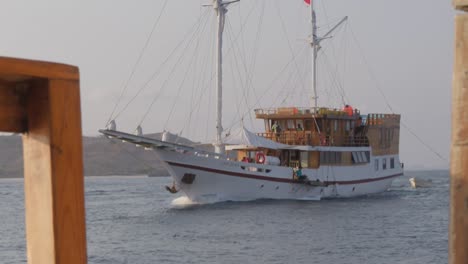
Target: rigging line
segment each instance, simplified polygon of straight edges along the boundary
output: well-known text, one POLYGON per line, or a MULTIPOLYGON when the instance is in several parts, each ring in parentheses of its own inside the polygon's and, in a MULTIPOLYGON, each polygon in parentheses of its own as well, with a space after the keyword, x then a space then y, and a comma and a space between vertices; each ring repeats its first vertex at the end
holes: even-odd
MULTIPOLYGON (((291 64, 295 57, 302 53, 305 50, 306 46, 304 46, 302 50, 295 56, 292 57, 285 66, 281 69, 279 73, 275 75, 275 78, 271 81, 267 87, 268 87, 261 97, 258 100, 262 99, 274 86, 273 85, 279 78, 289 66, 291 64)), ((231 128, 237 123, 241 121, 245 116, 247 114, 253 109, 251 108, 250 108, 243 114, 241 118, 229 126, 231 128)), ((259 102, 260 101, 256 101, 253 105, 257 105, 259 102)))
MULTIPOLYGON (((244 26, 247 24, 249 18, 255 9, 255 7, 253 8, 251 8, 250 11, 247 16, 245 21, 241 26, 241 28, 239 32, 232 43, 236 43, 239 37, 243 31, 244 26)), ((212 69, 213 74, 211 74, 210 82, 209 85, 205 87, 205 92, 207 87, 213 84, 211 82, 214 79, 215 75, 213 70, 212 69)), ((225 56, 227 56, 230 52, 232 49, 233 45, 231 45, 231 47, 226 51, 225 56)), ((198 107, 197 114, 197 116, 200 110, 200 107, 198 107)), ((255 2, 256 4, 259 2, 255 2)), ((205 77, 202 78, 205 79, 205 77)), ((208 102, 211 103, 211 102, 212 101, 208 102)), ((204 134, 207 135, 207 133, 204 134)), ((204 91, 203 94, 205 93, 204 91)), ((211 50, 213 50, 212 48, 211 50)), ((211 94, 210 95, 211 97, 211 94)), ((185 128, 185 125, 184 126, 185 128)), ((207 130, 208 132, 208 129, 207 130)))
MULTIPOLYGON (((288 69, 290 65, 296 57, 300 54, 305 51, 306 47, 305 45, 302 50, 297 54, 290 59, 287 64, 283 67, 279 73, 275 75, 275 77, 270 83, 267 87, 268 87, 261 97, 253 104, 256 105, 257 105, 262 98, 274 87, 273 84, 282 76, 286 69, 288 69)), ((241 117, 240 120, 237 121, 232 124, 231 123, 231 127, 235 125, 238 122, 244 119, 244 117, 252 111, 252 107, 250 108, 248 108, 241 117)))
MULTIPOLYGON (((213 49, 211 49, 212 53, 211 72, 213 73, 211 79, 209 80, 210 88, 208 91, 208 98, 207 113, 205 129, 205 134, 204 132, 205 137, 204 141, 207 142, 208 140, 208 134, 211 115, 212 111, 210 111, 212 102, 212 96, 214 88, 213 86, 214 82, 215 74, 215 70, 217 58, 215 48, 215 43, 217 43, 217 37, 214 36, 214 34, 212 35, 213 49)), ((212 23, 212 24, 214 28, 215 23, 212 23)), ((214 123, 216 122, 211 122, 214 123)))
POLYGON ((241 7, 241 2, 239 2, 239 11, 238 9, 239 15, 239 24, 240 28, 239 32, 241 39, 240 38, 242 49, 242 54, 247 54, 246 51, 245 45, 245 41, 243 27, 242 22, 241 7))
POLYGON ((332 65, 331 65, 327 55, 326 55, 324 50, 322 50, 322 54, 323 53, 325 57, 325 61, 332 72, 333 74, 332 78, 334 78, 336 82, 338 90, 339 89, 341 89, 341 97, 343 105, 345 104, 343 97, 344 93, 344 89, 341 84, 338 80, 340 79, 339 72, 338 57, 336 53, 336 49, 335 45, 333 41, 330 41, 330 43, 333 59, 335 65, 332 68, 332 65))
MULTIPOLYGON (((298 81, 302 82, 302 86, 300 87, 304 87, 306 86, 305 81, 306 83, 306 78, 304 78, 304 76, 308 76, 308 74, 310 71, 307 66, 308 66, 309 60, 304 57, 302 63, 302 71, 298 74, 302 77, 298 81)), ((310 105, 309 96, 306 96, 311 92, 305 88, 304 88, 299 91, 299 101, 301 105, 306 106, 310 105)))
MULTIPOLYGON (((240 28, 239 33, 242 49, 237 45, 238 49, 241 49, 240 54, 244 54, 243 60, 242 61, 244 65, 246 60, 246 58, 245 57, 247 53, 245 45, 244 30, 244 26, 242 23, 243 19, 242 18, 240 2, 239 3, 239 24, 240 28)), ((233 118, 232 122, 234 122, 237 118, 241 118, 241 111, 242 99, 238 100, 235 100, 239 102, 237 105, 237 110, 236 114, 233 118)), ((239 76, 240 87, 242 88, 242 85, 243 81, 238 68, 237 68, 237 69, 239 76)), ((245 97, 245 91, 246 90, 242 89, 242 96, 245 97)), ((253 128, 253 122, 251 118, 250 118, 252 126, 253 128)), ((244 127, 244 124, 242 118, 242 127, 244 127)), ((232 73, 234 77, 234 73, 232 69, 231 68, 232 72, 232 73)), ((233 45, 238 43, 231 42, 233 43, 233 45)), ((236 66, 238 67, 237 64, 237 60, 236 62, 236 66)), ((232 28, 230 24, 228 25, 232 28)), ((237 98, 237 94, 236 92, 236 96, 237 98)), ((234 32, 233 29, 232 32, 234 32)))
POLYGON ((294 73, 295 75, 296 71, 295 69, 290 69, 290 73, 289 73, 288 77, 284 83, 282 88, 281 91, 285 92, 286 95, 285 96, 283 99, 280 104, 283 105, 287 101, 289 97, 291 97, 293 93, 295 93, 296 88, 294 87, 292 79, 294 78, 294 73), (291 92, 289 89, 292 85, 293 89, 291 92))
POLYGON ((367 59, 365 56, 363 52, 363 50, 351 26, 350 25, 350 30, 358 48, 360 52, 364 62, 365 63, 369 73, 375 84, 377 89, 383 98, 385 102, 386 105, 391 112, 394 113, 394 111, 389 102, 387 98, 383 92, 377 79, 375 76, 375 75, 370 67, 369 62, 368 64, 367 59))
MULTIPOLYGON (((350 25, 350 30, 357 44, 367 68, 373 79, 376 84, 376 86, 384 99, 386 104, 388 108, 393 114, 395 113, 393 109, 389 103, 385 95, 379 85, 369 66, 365 57, 363 54, 362 49, 353 31, 351 26, 350 25)), ((434 154, 441 159, 445 161, 449 161, 447 159, 436 151, 428 144, 419 137, 402 121, 401 122, 402 126, 406 128, 415 138, 429 150, 434 154)))
MULTIPOLYGON (((154 167, 142 159, 138 157, 132 153, 128 150, 127 151, 126 147, 121 147, 120 149, 124 152, 129 156, 133 158, 135 161, 139 162, 145 166, 148 168, 146 169, 157 170, 159 169, 155 167, 154 167)), ((112 139, 108 137, 106 137, 108 141, 112 144, 116 144, 115 140, 116 141, 117 141, 116 139, 112 139)), ((119 145, 121 145, 120 143, 119 145)))
POLYGON ((185 71, 185 73, 178 88, 177 94, 168 116, 167 118, 164 126, 164 130, 166 130, 168 124, 170 119, 171 118, 175 107, 177 103, 178 99, 180 95, 181 89, 185 83, 186 80, 189 73, 189 72, 193 71, 194 67, 191 67, 195 60, 196 56, 198 56, 198 51, 200 43, 201 37, 200 37, 203 33, 205 30, 208 20, 209 19, 207 19, 198 37, 194 50, 193 54, 189 62, 188 66, 187 66, 189 70, 185 71))
MULTIPOLYGON (((205 138, 204 141, 207 142, 208 140, 208 133, 209 129, 210 119, 212 115, 210 115, 211 111, 210 112, 211 107, 211 104, 212 92, 213 94, 212 90, 214 89, 210 89, 208 93, 209 97, 208 98, 208 103, 207 108, 208 106, 208 112, 206 120, 205 134, 205 138)), ((211 86, 210 88, 212 88, 211 86)))
MULTIPOLYGON (((287 95, 286 89, 288 83, 292 77, 293 73, 295 73, 295 70, 290 68, 289 66, 287 67, 291 70, 290 71, 285 81, 282 85, 282 87, 280 90, 280 91, 274 100, 270 105, 269 108, 273 107, 273 105, 282 104, 286 101, 288 96, 287 96, 280 102, 280 98, 282 98, 282 94, 284 93, 287 95)), ((298 56, 301 55, 306 52, 307 45, 304 45, 303 48, 298 55, 294 56, 296 57, 300 57, 305 58, 308 56, 298 56)), ((290 61, 293 62, 293 60, 290 61)))
MULTIPOLYGON (((257 1, 255 1, 255 5, 256 4, 252 9, 251 7, 250 11, 245 19, 244 23, 242 24, 238 34, 234 37, 231 45, 227 50, 224 55, 224 57, 228 56, 232 50, 234 45, 233 44, 237 43, 237 42, 239 38, 243 32, 243 30, 248 21, 248 20, 253 12, 256 8, 259 2, 257 1)), ((210 82, 215 78, 215 73, 216 72, 212 71, 210 82)), ((228 21, 227 18, 226 21, 228 21)))
MULTIPOLYGON (((230 60, 230 65, 232 66, 228 68, 232 71, 231 72, 233 81, 233 87, 235 87, 237 86, 236 79, 236 75, 234 72, 234 68, 236 68, 237 72, 238 73, 240 82, 242 83, 242 79, 238 66, 237 60, 234 59, 237 57, 235 53, 233 56, 233 60, 230 60), (234 60, 234 64, 233 62, 234 60)), ((233 120, 235 120, 240 117, 240 109, 242 106, 242 99, 244 98, 239 99, 238 93, 235 93, 236 110, 236 114, 234 115, 233 120)), ((231 40, 231 35, 229 35, 228 36, 231 40)), ((228 26, 230 27, 230 25, 228 22, 228 26)), ((229 33, 231 32, 229 31, 228 31, 229 33)))
MULTIPOLYGON (((189 117, 191 121, 193 115, 195 116, 199 116, 202 100, 208 90, 211 91, 213 83, 212 84, 212 79, 208 80, 206 72, 211 66, 210 73, 213 69, 213 63, 215 54, 214 52, 206 53, 205 58, 206 59, 203 65, 204 66, 202 74, 200 76, 199 82, 198 84, 200 92, 198 96, 198 100, 194 101, 196 102, 194 107, 191 107, 197 109, 194 111, 190 111, 189 117)), ((214 36, 212 34, 215 30, 215 23, 211 23, 211 28, 208 36, 214 36)), ((210 45, 211 45, 209 50, 214 50, 215 43, 215 39, 212 37, 210 45)), ((190 130, 191 122, 187 129, 190 130)), ((187 127, 184 123, 184 129, 187 127)), ((202 127, 199 126, 200 132, 202 127)), ((213 16, 212 20, 215 18, 213 16)), ((207 134, 202 132, 202 134, 207 134)))
MULTIPOLYGON (((115 119, 121 115, 128 107, 149 84, 152 81, 157 77, 162 70, 165 65, 172 57, 179 48, 187 41, 187 37, 192 31, 197 29, 197 25, 199 26, 200 23, 203 17, 206 17, 202 14, 198 19, 186 33, 183 38, 169 54, 160 66, 151 76, 140 88, 137 92, 119 112, 115 115, 114 119, 115 119)), ((206 13, 209 11, 207 10, 204 12, 206 13)))
MULTIPOLYGON (((329 64, 329 68, 334 71, 334 77, 332 78, 336 78, 336 81, 340 79, 339 73, 338 58, 336 51, 335 45, 333 41, 330 41, 330 44, 332 52, 333 60, 334 60, 336 64, 333 68, 329 64)), ((329 22, 329 18, 327 12, 326 4, 324 3, 323 2, 321 6, 322 10, 327 22, 326 26, 330 29, 331 22, 329 22)), ((346 104, 343 98, 345 97, 344 84, 342 85, 337 81, 336 82, 341 85, 339 85, 339 89, 343 90, 342 91, 341 97, 343 105, 344 104, 346 104)), ((342 28, 338 28, 336 32, 337 34, 341 29, 342 28)), ((329 61, 328 59, 324 60, 328 63, 329 61)), ((347 27, 347 22, 345 24, 347 27)), ((344 77, 344 73, 343 71, 343 75, 344 77)))
MULTIPOLYGON (((307 94, 307 88, 305 88, 305 84, 304 83, 306 78, 303 77, 307 76, 307 73, 310 72, 307 68, 308 59, 307 61, 305 58, 304 56, 302 63, 302 66, 297 73, 298 78, 296 78, 295 83, 293 87, 295 87, 294 91, 298 90, 297 91, 296 97, 298 98, 293 99, 300 104, 302 104, 302 100, 305 100, 307 103, 307 97, 302 95, 304 94, 303 93, 307 94)), ((308 105, 306 102, 304 105, 308 105)), ((301 66, 300 64, 297 65, 301 66)))
MULTIPOLYGON (((239 54, 239 57, 243 57, 241 51, 240 51, 236 51, 239 50, 239 48, 236 44, 237 50, 236 50, 236 48, 231 49, 233 50, 233 55, 232 57, 235 63, 236 68, 238 76, 239 76, 240 82, 243 83, 242 78, 241 69, 240 71, 239 63, 237 59, 236 52, 240 53, 239 54)), ((244 101, 246 107, 248 107, 249 106, 248 101, 248 95, 246 95, 246 90, 248 89, 244 86, 242 90, 242 98, 244 101)), ((248 71, 245 64, 245 61, 241 61, 243 62, 244 70, 247 76, 246 78, 247 80, 248 76, 248 71)), ((237 108, 239 112, 236 114, 239 118, 240 116, 240 110, 239 106, 242 107, 242 100, 241 103, 237 108)), ((228 24, 227 24, 230 29, 232 28, 228 20, 228 24)), ((228 34, 228 37, 231 38, 231 34, 228 34)), ((235 78, 234 74, 233 73, 233 78, 235 78)), ((246 79, 246 84, 248 82, 246 79)), ((242 88, 242 84, 240 85, 242 88)), ((253 127, 253 122, 252 125, 253 127)))
POLYGON ((124 94, 128 88, 128 86, 135 73, 137 66, 139 65, 142 58, 149 44, 155 30, 160 20, 168 2, 168 0, 164 0, 163 6, 160 13, 159 14, 152 27, 150 34, 149 34, 143 47, 140 51, 139 55, 128 78, 125 83, 121 93, 110 115, 106 125, 108 125, 110 121, 111 121, 116 110, 122 99, 124 94))
MULTIPOLYGON (((348 37, 349 33, 348 28, 348 24, 347 22, 344 26, 344 32, 345 37, 343 39, 343 44, 342 42, 343 48, 343 74, 342 72, 343 76, 342 82, 344 92, 345 91, 346 83, 346 72, 347 68, 348 46, 348 37)), ((349 101, 349 97, 348 99, 347 97, 348 103, 353 103, 349 101)))
MULTIPOLYGON (((292 55, 294 54, 292 46, 290 42, 286 28, 283 17, 282 17, 279 6, 278 1, 278 0, 275 1, 275 2, 278 15, 279 16, 282 27, 283 32, 285 35, 288 45, 290 51, 292 55)), ((294 66, 296 67, 296 71, 299 72, 299 68, 296 60, 294 60, 294 66)), ((303 87, 301 88, 305 89, 305 87, 303 87)))
MULTIPOLYGON (((294 75, 299 75, 298 70, 295 69, 291 69, 292 67, 290 69, 290 73, 289 73, 287 78, 282 87, 280 90, 281 92, 285 92, 286 96, 283 98, 279 104, 284 104, 292 94, 296 92, 296 86, 293 85, 291 79, 295 78, 294 77, 294 75), (291 85, 293 88, 294 89, 290 92, 289 93, 288 89, 291 85), (291 82, 291 84, 288 83, 291 82)), ((281 93, 280 93, 275 100, 270 106, 270 108, 274 105, 275 105, 277 101, 279 101, 281 93)), ((303 88, 304 91, 305 89, 305 87, 301 87, 303 88)), ((296 63, 298 62, 295 59, 296 63)), ((307 56, 303 56, 304 58, 307 56)))
POLYGON ((336 73, 336 69, 332 69, 331 65, 329 63, 328 57, 326 53, 323 50, 322 52, 326 66, 331 69, 328 72, 328 73, 333 85, 335 86, 341 98, 343 105, 345 105, 345 98, 347 102, 348 100, 348 98, 346 96, 344 89, 339 81, 336 73))
MULTIPOLYGON (((244 28, 248 21, 250 17, 253 12, 257 8, 258 4, 261 1, 254 1, 256 5, 252 8, 251 7, 250 11, 245 19, 244 23, 242 24, 241 25, 240 29, 236 36, 233 39, 233 41, 231 45, 227 50, 225 54, 226 57, 231 51, 233 47, 234 46, 232 45, 237 43, 240 36, 244 37, 243 36, 244 28)), ((239 2, 239 6, 240 4, 242 2, 239 2)))
POLYGON ((430 151, 442 160, 448 162, 448 159, 443 156, 434 149, 428 144, 424 141, 415 133, 402 121, 401 122, 402 126, 409 132, 422 144, 430 151))
MULTIPOLYGON (((213 60, 214 53, 206 53, 202 60, 202 71, 197 82, 197 87, 194 89, 192 89, 191 105, 188 117, 188 122, 183 126, 183 130, 188 129, 186 130, 190 131, 192 119, 193 115, 198 116, 200 109, 202 99, 207 90, 207 89, 211 89, 211 83, 205 84, 208 74, 206 74, 208 70, 210 64, 209 62, 213 60), (194 92, 199 90, 198 101, 195 96, 197 94, 194 92), (192 109, 197 109, 193 112, 192 109), (211 59, 210 57, 211 54, 211 59)), ((214 42, 215 41, 211 41, 211 48, 208 50, 213 50, 214 42)), ((211 36, 214 29, 212 25, 209 35, 211 36)))
POLYGON ((154 98, 151 103, 138 125, 141 125, 144 121, 150 112, 152 107, 162 93, 170 79, 176 71, 177 66, 179 65, 184 57, 184 56, 187 51, 189 46, 194 40, 200 28, 200 24, 199 24, 195 31, 194 30, 193 34, 187 42, 186 45, 181 54, 172 68, 171 71, 159 90, 159 91, 154 98))
MULTIPOLYGON (((242 97, 236 106, 237 110, 237 112, 235 116, 234 115, 234 120, 239 117, 240 119, 240 109, 242 106, 242 102, 243 104, 245 100, 246 107, 248 106, 247 101, 247 99, 245 93, 245 89, 241 89, 242 93, 242 97)), ((242 87, 242 76, 241 72, 239 68, 239 64, 237 58, 236 49, 232 48, 233 52, 233 56, 232 56, 237 74, 239 78, 240 82, 240 87, 242 87)), ((237 77, 234 73, 234 67, 231 67, 231 71, 234 80, 237 77)), ((226 20, 228 21, 227 25, 231 31, 226 31, 229 33, 232 31, 232 27, 229 21, 230 20, 226 20)), ((232 44, 232 39, 231 34, 227 34, 229 39, 230 39, 232 44)), ((234 47, 234 43, 233 46, 234 47)))
MULTIPOLYGON (((258 96, 253 86, 252 77, 253 79, 253 72, 256 66, 258 55, 259 43, 261 38, 261 34, 262 28, 264 22, 265 8, 266 2, 264 1, 263 0, 262 5, 261 14, 259 20, 259 22, 257 26, 256 39, 255 38, 252 60, 250 67, 250 72, 247 67, 245 70, 247 75, 246 79, 246 83, 244 89, 247 89, 247 98, 249 95, 249 91, 253 91, 254 99, 258 101, 258 96), (248 89, 249 87, 252 89, 248 89)), ((249 119, 251 123, 252 128, 253 126, 253 119, 251 115, 248 115, 249 119)), ((244 55, 243 65, 246 67, 245 63, 246 59, 244 55)), ((248 107, 248 100, 246 103, 246 107, 248 107)))
MULTIPOLYGON (((188 122, 183 126, 183 130, 191 131, 192 118, 194 115, 198 116, 200 112, 200 107, 203 96, 208 88, 211 89, 211 83, 206 84, 208 74, 207 73, 209 67, 212 63, 214 54, 213 52, 206 52, 202 60, 202 70, 197 81, 197 85, 195 89, 192 89, 191 105, 188 117, 188 122), (194 99, 196 94, 195 91, 200 91, 198 96, 198 100, 194 99), (197 109, 193 112, 192 109, 197 109)), ((210 22, 211 26, 208 35, 208 36, 212 36, 214 31, 215 24, 210 22)), ((214 39, 209 43, 211 47, 207 50, 213 50, 214 44, 214 39)))
MULTIPOLYGON (((335 74, 337 79, 339 79, 340 78, 338 68, 338 61, 334 43, 335 42, 331 41, 331 46, 333 58, 336 63, 335 68, 336 73, 335 74)), ((322 2, 321 8, 322 6, 323 13, 325 17, 328 24, 325 25, 329 28, 330 28, 331 22, 329 22, 329 18, 327 12, 326 4, 322 2)), ((346 49, 344 49, 344 58, 343 60, 345 64, 346 61, 346 49)), ((341 89, 343 90, 343 94, 345 94, 344 85, 344 81, 343 79, 343 85, 341 85, 341 89)), ((342 38, 342 47, 345 47, 344 43, 346 38, 342 38)), ((344 69, 342 74, 344 79, 345 73, 344 69)), ((347 20, 345 24, 345 25, 347 29, 348 22, 347 20)), ((342 28, 338 28, 336 33, 338 33, 341 29, 342 28)), ((347 66, 344 64, 343 68, 347 66)))
MULTIPOLYGON (((236 120, 239 116, 240 118, 240 113, 241 103, 239 99, 238 93, 234 93, 235 98, 234 99, 236 107, 236 112, 233 118, 233 120, 236 120)), ((234 88, 235 86, 236 88, 237 84, 234 71, 234 67, 232 61, 230 61, 230 66, 229 68, 231 72, 232 78, 232 84, 234 88)))
MULTIPOLYGON (((248 20, 253 12, 256 8, 259 2, 260 1, 255 1, 256 6, 250 9, 250 11, 245 19, 244 23, 242 24, 240 29, 238 33, 233 39, 231 46, 228 48, 227 49, 224 55, 225 58, 228 54, 229 55, 233 48, 233 44, 236 43, 243 32, 243 30, 248 21, 248 20)), ((214 71, 211 75, 211 80, 213 80, 215 76, 215 75, 214 71)), ((239 3, 240 5, 240 2, 239 3)))

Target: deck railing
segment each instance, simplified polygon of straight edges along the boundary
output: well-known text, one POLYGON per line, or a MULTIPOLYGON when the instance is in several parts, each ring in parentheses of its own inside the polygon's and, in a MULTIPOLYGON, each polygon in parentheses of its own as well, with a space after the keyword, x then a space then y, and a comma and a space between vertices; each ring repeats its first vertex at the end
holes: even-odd
POLYGON ((270 132, 260 133, 256 134, 270 140, 280 143, 290 145, 299 145, 322 146, 369 146, 369 142, 366 136, 332 136, 310 131, 283 131, 279 133, 270 132))

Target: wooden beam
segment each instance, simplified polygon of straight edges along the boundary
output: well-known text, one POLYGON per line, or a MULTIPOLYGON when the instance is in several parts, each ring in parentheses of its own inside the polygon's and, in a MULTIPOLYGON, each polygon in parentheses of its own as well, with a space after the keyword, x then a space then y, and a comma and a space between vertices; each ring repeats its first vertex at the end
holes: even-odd
POLYGON ((72 66, 64 64, 30 60, 14 58, 2 57, 0 55, 0 79, 4 76, 9 76, 12 80, 16 80, 20 78, 29 78, 34 77, 38 78, 55 79, 79 80, 79 71, 77 67, 72 66))
POLYGON ((467 11, 468 9, 468 0, 452 0, 452 3, 455 8, 455 9, 460 10, 462 10, 467 11))
POLYGON ((68 65, 0 57, 0 129, 4 131, 23 132, 23 140, 26 231, 28 262, 36 264, 85 264, 87 260, 86 248, 83 168, 79 76, 78 68, 68 65))
MULTIPOLYGON (((455 34, 456 38, 455 43, 455 56, 453 80, 452 103, 452 135, 451 158, 451 197, 449 242, 450 244, 449 263, 454 264, 464 264, 468 263, 468 252, 467 248, 468 242, 468 15, 465 14, 456 16, 455 34)), ((467 3, 468 1, 458 1, 467 3)))
POLYGON ((25 94, 26 90, 23 88, 23 84, 19 84, 4 82, 0 82, 0 131, 9 132, 13 132, 18 133, 25 132, 27 128, 25 108, 25 94))

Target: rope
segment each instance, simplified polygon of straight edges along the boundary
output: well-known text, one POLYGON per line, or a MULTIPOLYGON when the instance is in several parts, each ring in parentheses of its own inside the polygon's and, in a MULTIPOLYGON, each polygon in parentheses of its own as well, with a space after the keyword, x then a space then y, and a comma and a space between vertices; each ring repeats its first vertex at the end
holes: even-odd
POLYGON ((189 40, 182 53, 179 57, 171 70, 168 77, 164 82, 161 88, 152 101, 147 110, 138 124, 139 125, 141 125, 144 121, 150 112, 152 107, 162 93, 168 82, 172 76, 175 72, 175 70, 180 63, 188 49, 188 47, 193 41, 200 27, 200 23, 198 23, 198 26, 193 33, 192 37, 189 40))
POLYGON ((115 112, 122 99, 124 94, 128 88, 130 81, 133 77, 137 67, 139 65, 142 58, 149 44, 153 34, 160 20, 168 2, 168 0, 165 0, 165 1, 161 10, 157 18, 153 24, 152 29, 146 40, 146 41, 143 47, 140 51, 138 58, 135 63, 132 69, 131 73, 125 83, 121 93, 111 113, 107 122, 106 123, 106 127, 112 119, 115 112))
MULTIPOLYGON (((128 156, 132 157, 135 161, 139 162, 145 166, 148 168, 146 169, 155 170, 159 170, 160 168, 153 167, 153 166, 149 164, 145 161, 136 156, 130 152, 124 147, 123 147, 120 149, 128 155, 128 156)), ((112 145, 116 143, 115 141, 117 140, 106 137, 112 145)))
MULTIPOLYGON (((163 67, 171 58, 175 53, 181 46, 181 45, 187 41, 187 37, 196 27, 200 22, 203 16, 201 15, 200 17, 194 24, 186 33, 183 38, 169 54, 160 66, 151 76, 140 88, 137 92, 121 110, 115 115, 114 119, 115 119, 121 115, 128 107, 148 85, 148 84, 158 76, 161 71, 163 67)), ((206 10, 205 13, 207 12, 206 10)))
MULTIPOLYGON (((287 42, 291 55, 294 55, 293 49, 291 44, 289 38, 284 21, 283 17, 282 17, 278 2, 278 0, 275 1, 275 2, 278 15, 279 16, 283 32, 287 41, 287 42)), ((293 61, 296 68, 297 73, 301 72, 300 71, 300 69, 298 65, 296 60, 294 59, 293 61)), ((302 87, 302 89, 305 89, 305 87, 302 87)))
POLYGON ((164 128, 165 131, 172 115, 179 98, 180 94, 180 93, 190 71, 194 71, 192 70, 196 67, 192 67, 192 65, 196 59, 194 58, 196 58, 198 54, 198 50, 200 43, 201 36, 205 29, 207 24, 208 19, 207 19, 200 33, 198 36, 197 42, 195 46, 193 54, 188 65, 188 69, 185 73, 179 85, 176 97, 170 111, 165 123, 164 128))
POLYGON ((389 102, 387 98, 383 92, 378 81, 369 65, 369 64, 363 52, 363 50, 353 30, 352 31, 352 27, 350 27, 350 30, 355 41, 359 50, 363 60, 366 65, 366 66, 371 77, 374 82, 377 89, 383 98, 385 102, 386 105, 391 112, 394 113, 394 111, 389 102))
POLYGON ((424 141, 415 133, 402 121, 401 122, 402 126, 411 134, 423 145, 430 151, 442 160, 448 162, 448 159, 443 156, 435 150, 428 144, 424 141))
MULTIPOLYGON (((279 73, 275 75, 275 77, 270 83, 267 87, 268 87, 261 97, 253 104, 258 106, 259 100, 263 99, 263 95, 264 97, 273 87, 273 85, 290 65, 294 59, 294 58, 299 55, 299 53, 294 56, 293 56, 287 64, 281 69, 279 73)), ((242 120, 243 120, 245 116, 251 112, 253 108, 250 108, 246 110, 240 119, 241 120, 236 120, 235 122, 231 123, 231 125, 226 128, 225 131, 232 128, 236 124, 242 120)), ((305 50, 305 46, 304 45, 304 49, 299 52, 301 53, 305 50)))
MULTIPOLYGON (((360 51, 364 61, 372 78, 376 84, 376 86, 378 90, 384 99, 387 107, 393 114, 395 113, 393 109, 389 103, 385 95, 379 85, 379 84, 376 79, 375 76, 371 70, 369 65, 364 55, 363 54, 362 49, 351 27, 350 28, 353 36, 360 51)), ((412 135, 424 146, 435 155, 442 160, 448 162, 448 159, 443 156, 435 150, 427 143, 423 140, 415 133, 402 121, 401 120, 401 125, 412 135)))

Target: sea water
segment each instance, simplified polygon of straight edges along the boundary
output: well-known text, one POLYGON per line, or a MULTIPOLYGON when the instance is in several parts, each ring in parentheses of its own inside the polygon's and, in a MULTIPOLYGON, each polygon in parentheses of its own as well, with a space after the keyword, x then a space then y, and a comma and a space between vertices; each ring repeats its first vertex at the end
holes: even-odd
MULTIPOLYGON (((164 186, 172 184, 169 177, 87 177, 85 181, 87 237, 88 245, 88 263, 102 264, 107 263, 323 263, 359 264, 364 263, 403 263, 407 264, 436 263, 447 263, 448 249, 449 176, 447 171, 429 171, 425 172, 406 172, 404 176, 396 179, 389 191, 379 194, 356 198, 319 201, 289 201, 263 200, 248 202, 227 202, 204 205, 194 204, 180 194, 175 195, 165 191, 164 186), (414 176, 433 180, 432 187, 424 189, 411 189, 407 179, 414 176)), ((24 196, 22 179, 2 179, 0 185, 0 263, 26 263, 26 252, 24 222, 24 196)))

